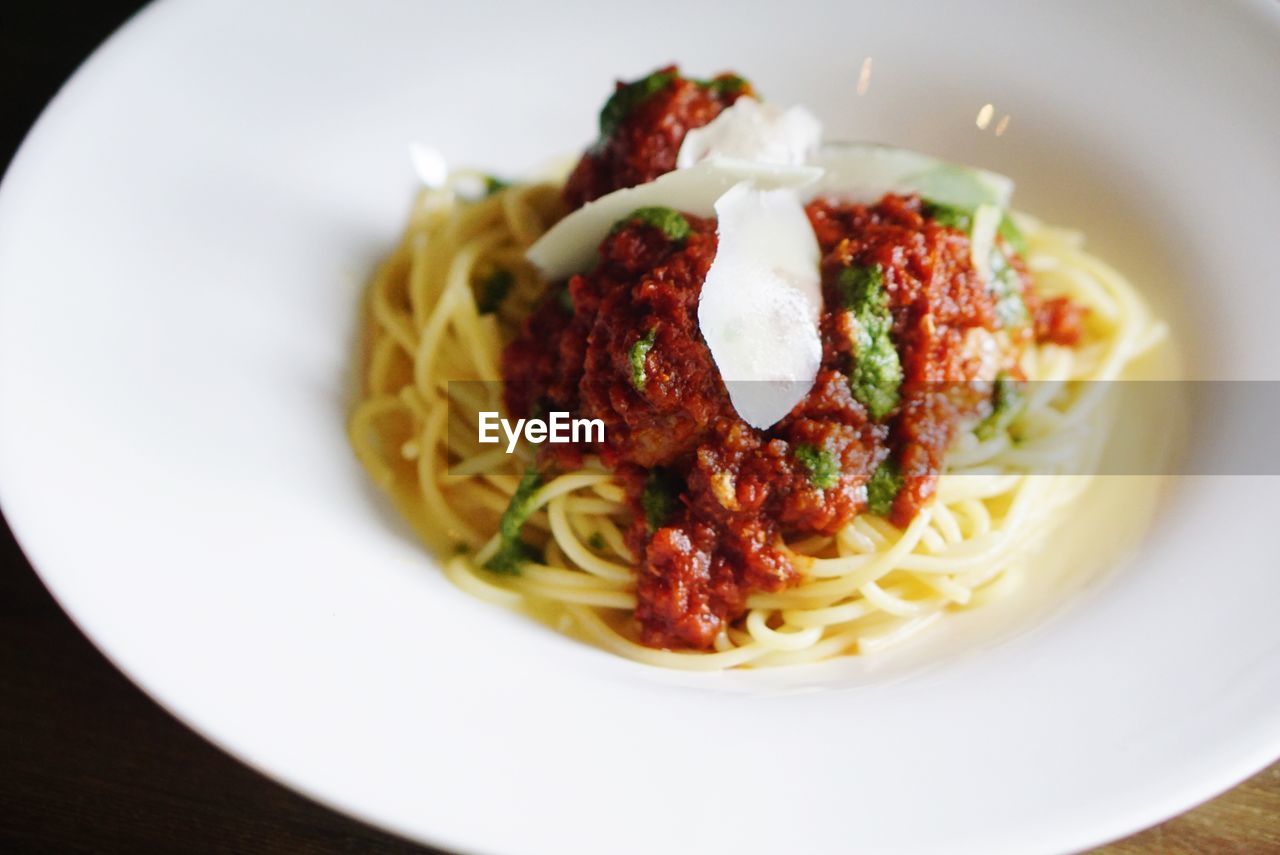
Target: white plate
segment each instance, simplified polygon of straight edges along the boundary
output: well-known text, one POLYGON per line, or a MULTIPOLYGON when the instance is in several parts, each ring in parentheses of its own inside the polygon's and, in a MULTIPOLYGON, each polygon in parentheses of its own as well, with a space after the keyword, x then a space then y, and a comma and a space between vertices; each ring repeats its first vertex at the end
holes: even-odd
MULTIPOLYGON (((362 280, 397 235, 412 189, 407 143, 434 143, 453 160, 513 172, 585 144, 610 81, 676 58, 696 73, 738 68, 778 102, 804 101, 827 120, 830 137, 879 138, 1000 170, 1019 180, 1018 205, 1052 221, 1087 228, 1093 248, 1128 271, 1171 321, 1195 375, 1277 379, 1280 290, 1275 279, 1280 123, 1280 8, 1273 3, 997 3, 738 2, 724 8, 678 0, 623 4, 169 2, 146 11, 94 56, 41 119, 3 182, 0 209, 0 497, 17 537, 62 605, 113 661, 169 709, 240 758, 331 805, 427 842, 485 852, 824 851, 1028 852, 1079 848, 1156 822, 1222 790, 1280 755, 1280 580, 1273 520, 1274 478, 1188 478, 1171 489, 1137 557, 1031 630, 911 669, 861 662, 779 675, 673 676, 619 660, 458 592, 445 581, 365 482, 342 434, 355 307, 362 280), (865 56, 874 57, 866 95, 855 85, 865 56), (990 101, 994 120, 980 131, 974 117, 990 101)), ((1077 520, 1076 540, 1102 537, 1077 520)))

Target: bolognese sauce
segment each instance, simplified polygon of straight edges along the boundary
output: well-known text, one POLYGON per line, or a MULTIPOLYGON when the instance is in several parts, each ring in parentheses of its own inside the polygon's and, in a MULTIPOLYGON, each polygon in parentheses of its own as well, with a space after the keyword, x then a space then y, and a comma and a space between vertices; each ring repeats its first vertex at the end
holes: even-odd
POLYGON ((581 159, 569 177, 564 190, 564 197, 571 210, 615 190, 645 183, 675 169, 677 155, 687 131, 706 125, 741 96, 755 94, 749 82, 735 74, 726 73, 705 81, 680 76, 677 66, 672 65, 658 70, 639 80, 628 83, 619 82, 600 114, 600 139, 581 159))
MULTIPOLYGON (((600 245, 595 268, 554 285, 502 356, 508 412, 518 419, 556 408, 605 422, 604 442, 587 446, 550 446, 543 453, 543 465, 573 468, 590 452, 620 476, 634 520, 625 539, 638 560, 636 617, 642 642, 655 647, 709 650, 725 627, 743 614, 751 593, 778 591, 798 582, 804 567, 785 545, 788 539, 832 534, 860 513, 873 511, 904 527, 933 496, 945 454, 960 430, 994 416, 1003 382, 1018 379, 1017 354, 1035 339, 1071 344, 1081 335, 1083 311, 1067 301, 1038 299, 1010 241, 997 239, 1008 266, 1004 293, 993 290, 972 263, 969 234, 919 197, 890 195, 870 206, 820 199, 806 206, 822 258, 821 367, 809 394, 775 425, 760 431, 738 416, 698 326, 699 294, 717 250, 716 221, 664 209, 645 209, 618 223, 600 245)), ((709 121, 750 86, 705 84, 679 77, 673 66, 618 90, 602 118, 603 139, 583 156, 564 190, 573 206, 670 171, 685 132, 709 121)))

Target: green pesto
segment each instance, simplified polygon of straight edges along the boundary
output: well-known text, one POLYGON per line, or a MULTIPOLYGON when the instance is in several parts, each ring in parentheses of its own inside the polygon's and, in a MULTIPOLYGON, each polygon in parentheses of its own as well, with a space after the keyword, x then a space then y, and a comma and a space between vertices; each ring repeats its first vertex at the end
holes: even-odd
POLYGON ((746 79, 734 74, 728 74, 708 80, 700 80, 696 82, 717 96, 737 95, 751 86, 746 79))
POLYGON ((669 240, 676 243, 684 242, 691 232, 691 226, 683 214, 671 208, 659 206, 638 208, 626 217, 614 224, 611 233, 615 233, 626 225, 635 222, 657 229, 669 240))
POLYGON ((956 229, 967 234, 971 231, 973 210, 925 199, 922 203, 922 212, 926 218, 930 219, 940 226, 956 229))
POLYGON ((533 511, 533 499, 542 483, 542 477, 536 468, 530 467, 523 475, 500 521, 499 530, 500 543, 497 552, 484 564, 485 568, 495 572, 507 574, 518 574, 523 563, 531 559, 533 550, 520 538, 522 529, 533 511))
POLYGON ((681 483, 676 475, 662 468, 654 468, 649 471, 641 497, 641 504, 648 531, 651 535, 664 525, 673 515, 677 507, 681 483))
POLYGON ((1003 214, 998 229, 998 233, 1010 247, 1019 255, 1025 255, 1027 251, 1027 246, 1025 237, 1007 212, 1003 214))
POLYGON ((904 482, 903 476, 897 463, 891 460, 885 460, 875 471, 867 484, 868 508, 871 513, 886 518, 891 514, 894 501, 904 482))
POLYGON ((838 283, 844 307, 854 314, 856 325, 850 381, 850 387, 855 399, 864 405, 874 419, 880 420, 897 405, 903 376, 901 362, 890 335, 893 321, 883 283, 883 270, 879 265, 849 267, 841 272, 838 283))
POLYGON ((678 77, 675 73, 668 71, 656 71, 643 78, 624 85, 616 90, 609 98, 602 109, 599 118, 600 137, 609 137, 635 107, 666 87, 678 77))
POLYGON ((629 359, 632 371, 632 384, 638 390, 643 391, 647 381, 646 360, 656 341, 656 328, 649 330, 646 335, 636 341, 632 346, 629 352, 629 359))
POLYGON ((567 285, 555 291, 555 299, 562 310, 569 314, 573 314, 574 310, 574 305, 571 293, 567 285))
POLYGON ((487 314, 496 311, 513 286, 515 281, 513 274, 506 270, 497 270, 481 282, 480 292, 477 302, 477 309, 482 314, 487 314))
POLYGON ((512 186, 512 182, 487 173, 484 177, 485 190, 486 196, 491 196, 499 192, 512 186))
POLYGON ((809 480, 812 485, 820 489, 826 489, 836 486, 839 480, 840 472, 839 464, 834 454, 824 449, 820 449, 811 445, 804 444, 796 446, 793 453, 798 462, 807 470, 809 480))
POLYGON ((992 411, 975 429, 976 436, 983 441, 989 440, 1001 433, 1006 432, 1020 413, 1024 403, 1024 396, 1020 385, 1006 374, 1002 373, 995 380, 992 398, 992 411))

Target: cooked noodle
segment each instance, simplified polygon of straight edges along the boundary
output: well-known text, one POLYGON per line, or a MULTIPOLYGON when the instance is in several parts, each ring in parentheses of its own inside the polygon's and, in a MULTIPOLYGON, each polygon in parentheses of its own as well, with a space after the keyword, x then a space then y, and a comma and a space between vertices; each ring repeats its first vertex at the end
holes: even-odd
MULTIPOLYGON (((673 652, 640 645, 633 626, 636 558, 623 540, 630 518, 621 485, 595 459, 540 486, 525 533, 543 548, 545 563, 528 562, 517 575, 496 574, 481 567, 498 549, 497 524, 520 480, 504 447, 479 445, 475 423, 463 414, 503 409, 499 382, 459 384, 450 381, 498 381, 502 348, 541 296, 546 286, 523 253, 560 215, 559 186, 542 184, 512 187, 473 202, 446 187, 421 193, 401 243, 382 265, 368 289, 362 323, 362 387, 350 424, 350 439, 363 466, 442 559, 447 577, 472 595, 524 608, 616 653, 650 664, 690 669, 791 664, 881 648, 911 635, 950 609, 975 607, 1013 589, 1027 548, 1044 534, 1057 510, 1078 495, 1088 478, 1066 474, 1092 454, 1105 383, 1118 378, 1127 364, 1164 334, 1126 279, 1082 248, 1082 235, 1018 217, 1028 245, 1026 259, 1042 294, 1067 296, 1091 309, 1091 334, 1078 349, 1048 344, 1027 348, 1021 364, 1031 386, 1028 405, 1019 418, 1017 446, 1004 433, 983 443, 967 432, 952 451, 935 497, 903 531, 874 515, 860 514, 834 536, 811 536, 789 544, 803 580, 782 592, 751 594, 746 616, 718 636, 714 652, 673 652), (496 270, 511 271, 515 285, 494 315, 479 313, 474 285, 496 270)), ((533 461, 531 448, 519 449, 522 462, 533 461)))

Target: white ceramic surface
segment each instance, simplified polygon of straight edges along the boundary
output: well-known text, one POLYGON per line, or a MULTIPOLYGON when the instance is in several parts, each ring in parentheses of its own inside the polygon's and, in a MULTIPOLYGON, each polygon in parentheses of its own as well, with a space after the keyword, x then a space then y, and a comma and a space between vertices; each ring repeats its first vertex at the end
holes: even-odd
POLYGON ((670 675, 613 658, 452 589, 361 476, 343 437, 355 307, 362 280, 397 235, 413 184, 406 146, 415 140, 438 146, 451 160, 513 173, 585 144, 610 81, 676 58, 697 74, 737 68, 774 100, 809 104, 831 136, 891 141, 1014 175, 1019 207, 1088 230, 1091 246, 1131 274, 1171 322, 1195 376, 1277 379, 1280 302, 1274 260, 1280 178, 1280 6, 1269 2, 859 4, 840 0, 711 4, 655 0, 636 5, 164 0, 129 24, 78 73, 35 127, 0 189, 0 502, 21 543, 60 603, 105 653, 156 699, 234 755, 331 805, 412 836, 460 850, 504 853, 1058 851, 1100 842, 1162 819, 1224 789, 1280 755, 1280 561, 1273 533, 1275 478, 1196 478, 1174 484, 1137 556, 1034 628, 923 667, 885 669, 868 660, 781 675, 670 675), (864 95, 856 85, 866 56, 874 58, 864 95), (985 131, 975 121, 985 103, 994 105, 985 131))

